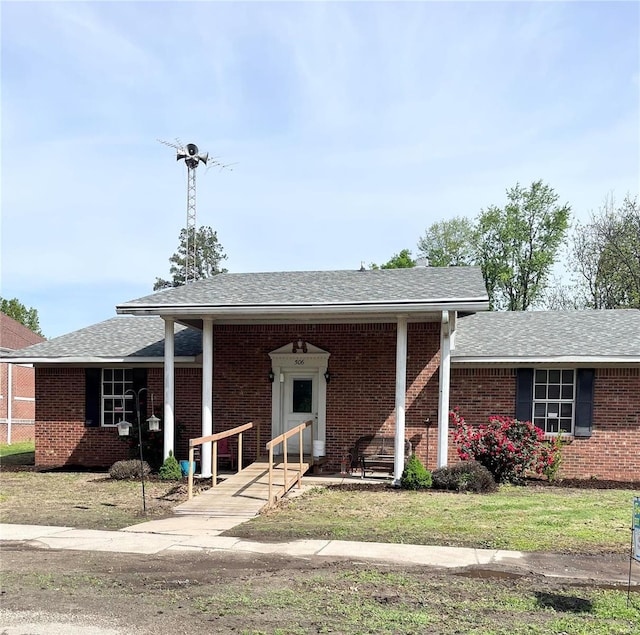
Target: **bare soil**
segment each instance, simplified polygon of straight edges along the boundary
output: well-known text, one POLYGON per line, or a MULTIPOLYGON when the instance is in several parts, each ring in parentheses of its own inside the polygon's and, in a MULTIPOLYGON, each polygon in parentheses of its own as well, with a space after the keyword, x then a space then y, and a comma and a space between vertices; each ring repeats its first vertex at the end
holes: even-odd
MULTIPOLYGON (((198 634, 277 633, 423 633, 427 634, 593 632, 637 633, 631 612, 601 620, 592 615, 596 601, 603 593, 618 594, 621 605, 626 589, 607 590, 572 585, 568 580, 554 580, 480 568, 456 571, 406 566, 377 566, 356 561, 215 552, 163 554, 157 556, 69 551, 42 551, 17 543, 9 543, 4 547, 0 568, 2 576, 0 631, 8 635, 21 634, 86 633, 92 635, 144 635, 152 633, 198 634), (560 631, 553 626, 560 617, 587 629, 560 631)), ((637 591, 633 592, 633 602, 640 604, 637 591)))

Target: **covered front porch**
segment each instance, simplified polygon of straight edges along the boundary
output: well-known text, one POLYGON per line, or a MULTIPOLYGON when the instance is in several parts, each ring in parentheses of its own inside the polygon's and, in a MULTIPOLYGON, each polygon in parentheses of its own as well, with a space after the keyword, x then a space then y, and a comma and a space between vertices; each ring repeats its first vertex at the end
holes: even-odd
MULTIPOLYGON (((176 421, 182 418, 179 403, 185 387, 176 383, 175 328, 186 326, 202 333, 201 372, 199 391, 199 434, 204 437, 249 420, 261 420, 272 438, 311 418, 314 422, 314 434, 306 433, 303 450, 310 454, 315 444, 322 448, 330 469, 337 470, 343 457, 362 435, 381 433, 395 437, 393 480, 398 483, 404 468, 405 439, 412 438, 416 453, 424 460, 446 466, 449 454, 448 431, 450 360, 459 313, 485 309, 487 304, 480 273, 427 269, 407 271, 319 272, 268 274, 224 274, 183 287, 167 290, 116 307, 119 313, 160 316, 164 321, 163 383, 164 455, 174 450, 176 421), (447 293, 446 284, 437 285, 443 277, 449 280, 460 278, 469 280, 467 289, 447 293), (334 289, 323 288, 322 279, 333 282, 334 289)), ((202 447, 201 474, 207 478, 212 472, 211 449, 202 447)))

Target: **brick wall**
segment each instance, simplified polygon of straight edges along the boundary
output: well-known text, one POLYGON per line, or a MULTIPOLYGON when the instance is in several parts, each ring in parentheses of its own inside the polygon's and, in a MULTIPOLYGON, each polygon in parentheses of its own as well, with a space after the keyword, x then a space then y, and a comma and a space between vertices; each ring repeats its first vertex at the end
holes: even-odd
MULTIPOLYGON (((591 438, 574 438, 563 449, 563 460, 560 476, 567 478, 595 478, 625 481, 640 480, 640 462, 638 451, 640 444, 640 368, 602 368, 596 369, 594 401, 593 430, 591 438)), ((451 407, 459 406, 460 412, 469 423, 486 422, 490 414, 515 416, 515 369, 489 368, 465 369, 453 368, 451 383, 451 407)), ((458 460, 454 445, 450 440, 450 460, 458 460)))
MULTIPOLYGON (((327 388, 327 419, 326 448, 330 469, 337 470, 344 451, 361 436, 378 432, 394 433, 395 359, 396 330, 393 324, 363 325, 290 325, 216 326, 214 333, 214 431, 221 431, 253 420, 262 427, 261 446, 270 437, 271 407, 271 385, 267 376, 271 367, 269 352, 300 338, 331 353, 329 367, 332 378, 327 388)), ((576 439, 564 449, 563 476, 626 480, 640 479, 636 453, 640 443, 640 369, 604 369, 596 371, 594 429, 591 439, 576 439)), ((80 464, 103 467, 127 456, 127 445, 118 439, 115 428, 84 428, 84 369, 38 368, 36 386, 36 465, 80 464)), ((439 348, 439 327, 437 323, 408 325, 406 432, 420 458, 433 470, 437 460, 437 423, 439 348)), ((458 406, 468 422, 486 421, 490 414, 515 415, 515 370, 502 368, 452 369, 450 407, 458 406)), ((176 443, 176 457, 186 459, 188 439, 201 435, 201 368, 176 368, 175 420, 181 434, 176 443)), ((156 416, 163 417, 163 369, 149 369, 148 386, 154 397, 156 416)), ((255 433, 245 437, 246 458, 255 456, 255 433)), ((449 440, 449 461, 457 461, 455 445, 449 440)))

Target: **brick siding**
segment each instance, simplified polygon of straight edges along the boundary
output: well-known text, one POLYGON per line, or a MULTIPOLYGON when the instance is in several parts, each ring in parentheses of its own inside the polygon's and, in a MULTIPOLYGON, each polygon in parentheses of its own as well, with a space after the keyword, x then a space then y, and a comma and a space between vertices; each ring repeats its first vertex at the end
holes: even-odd
MULTIPOLYGON (((214 329, 214 431, 221 431, 253 420, 261 426, 261 447, 271 435, 271 384, 268 379, 271 363, 268 353, 300 338, 331 353, 329 360, 331 379, 327 392, 326 449, 330 471, 339 469, 341 458, 360 436, 379 432, 394 433, 395 365, 396 324, 346 325, 263 325, 243 326, 217 325, 214 329)), ((84 427, 84 368, 38 368, 36 383, 36 465, 46 466, 69 464, 107 466, 127 455, 127 445, 118 439, 117 429, 84 427)), ((635 448, 640 446, 640 371, 636 369, 606 369, 597 371, 593 436, 589 439, 576 439, 565 448, 562 476, 624 480, 639 479, 635 448)), ((439 350, 439 323, 408 324, 406 436, 411 440, 418 456, 432 469, 436 466, 439 350)), ((450 407, 459 406, 467 420, 481 422, 492 414, 515 415, 515 370, 502 368, 452 369, 450 407)), ((176 457, 186 459, 188 439, 201 435, 201 395, 202 373, 200 368, 176 368, 175 424, 182 433, 176 442, 176 457)), ((152 368, 148 376, 149 393, 154 395, 155 415, 163 417, 163 368, 152 368)), ((249 434, 245 440, 246 458, 255 456, 256 434, 249 434)), ((449 461, 458 461, 454 443, 449 440, 449 461)), ((150 415, 150 400, 144 418, 150 415)))

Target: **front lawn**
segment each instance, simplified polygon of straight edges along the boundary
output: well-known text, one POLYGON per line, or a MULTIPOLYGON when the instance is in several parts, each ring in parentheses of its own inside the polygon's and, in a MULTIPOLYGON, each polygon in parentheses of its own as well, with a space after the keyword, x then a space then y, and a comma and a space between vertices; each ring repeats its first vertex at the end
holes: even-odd
POLYGON ((0 444, 0 465, 4 466, 13 465, 34 465, 35 449, 35 441, 28 441, 23 442, 10 444, 0 444))
POLYGON ((629 553, 633 490, 596 490, 539 486, 527 487, 501 486, 497 493, 485 495, 461 494, 432 491, 416 492, 376 487, 372 489, 336 486, 325 488, 315 488, 244 524, 227 531, 226 535, 244 537, 260 540, 311 539, 333 539, 456 546, 575 553, 629 553))

